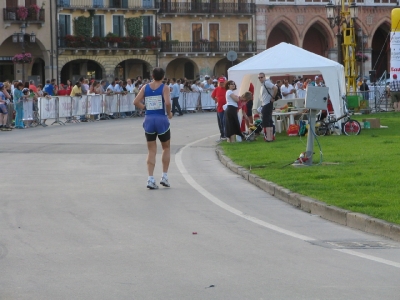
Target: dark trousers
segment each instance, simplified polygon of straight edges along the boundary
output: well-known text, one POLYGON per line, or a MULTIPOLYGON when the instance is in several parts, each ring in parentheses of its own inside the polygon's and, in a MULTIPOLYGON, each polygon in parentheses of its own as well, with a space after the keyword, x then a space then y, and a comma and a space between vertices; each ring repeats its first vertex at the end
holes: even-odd
POLYGON ((269 127, 273 127, 272 113, 273 111, 273 103, 270 102, 262 107, 262 112, 261 110, 262 116, 262 126, 265 128, 269 127))
POLYGON ((172 98, 172 114, 174 115, 176 111, 175 108, 178 110, 179 115, 182 115, 181 106, 180 108, 179 100, 178 102, 179 97, 176 97, 172 98))
POLYGON ((225 115, 224 111, 220 112, 217 112, 218 125, 219 127, 220 132, 220 136, 221 138, 225 138, 226 137, 225 132, 225 115))

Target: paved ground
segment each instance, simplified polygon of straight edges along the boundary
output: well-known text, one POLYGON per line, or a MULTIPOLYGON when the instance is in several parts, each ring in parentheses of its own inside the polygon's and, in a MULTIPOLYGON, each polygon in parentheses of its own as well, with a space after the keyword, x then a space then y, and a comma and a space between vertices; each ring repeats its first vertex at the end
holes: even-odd
MULTIPOLYGON (((116 120, 0 132, 1 176, 0 193, 0 299, 399 299, 400 257, 400 243, 338 225, 299 210, 271 196, 229 170, 220 163, 215 153, 216 115, 212 113, 186 115, 172 120, 172 158, 169 176, 172 187, 151 191, 146 189, 146 150, 141 126, 142 118, 116 120)), ((155 176, 161 175, 160 155, 155 176)))

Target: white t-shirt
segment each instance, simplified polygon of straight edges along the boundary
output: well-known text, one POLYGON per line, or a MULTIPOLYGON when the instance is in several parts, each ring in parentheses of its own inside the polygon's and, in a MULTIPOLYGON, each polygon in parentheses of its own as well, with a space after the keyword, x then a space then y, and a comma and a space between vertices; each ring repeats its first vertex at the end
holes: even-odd
POLYGON ((235 93, 234 92, 233 90, 227 90, 226 95, 227 105, 232 105, 230 106, 238 107, 238 105, 236 101, 230 96, 235 93))
POLYGON ((268 79, 263 82, 265 83, 261 85, 260 95, 261 97, 262 106, 266 105, 271 102, 270 101, 273 95, 274 90, 273 92, 274 84, 270 81, 272 80, 268 79), (268 92, 267 90, 266 88, 268 88, 268 92))
POLYGON ((289 83, 287 88, 285 85, 282 85, 281 87, 282 99, 294 99, 295 97, 295 93, 289 94, 285 96, 284 97, 284 93, 289 93, 295 88, 290 84, 289 83))

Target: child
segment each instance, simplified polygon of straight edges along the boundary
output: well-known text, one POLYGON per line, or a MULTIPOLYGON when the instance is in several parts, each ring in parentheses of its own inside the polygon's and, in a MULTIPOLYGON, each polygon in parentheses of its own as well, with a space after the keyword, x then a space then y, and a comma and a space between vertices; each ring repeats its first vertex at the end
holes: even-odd
POLYGON ((247 115, 247 102, 253 99, 252 93, 247 91, 243 95, 239 97, 238 108, 238 110, 242 109, 242 116, 244 117, 240 118, 239 117, 239 121, 241 119, 241 130, 242 132, 246 132, 246 120, 248 120, 249 119, 247 115))

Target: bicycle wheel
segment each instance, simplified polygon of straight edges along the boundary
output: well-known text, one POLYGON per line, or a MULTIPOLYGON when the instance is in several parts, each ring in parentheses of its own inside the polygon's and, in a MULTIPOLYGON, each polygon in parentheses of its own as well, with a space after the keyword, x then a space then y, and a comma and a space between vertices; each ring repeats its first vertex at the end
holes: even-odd
POLYGON ((342 126, 342 130, 344 134, 349 136, 352 135, 359 135, 359 134, 361 131, 361 126, 359 122, 355 120, 349 119, 349 120, 345 122, 342 126))
POLYGON ((316 121, 315 126, 315 134, 318 136, 323 136, 327 134, 328 128, 326 124, 322 121, 316 121))

